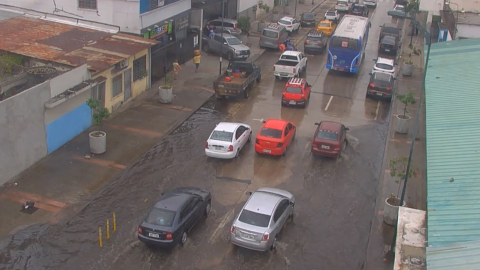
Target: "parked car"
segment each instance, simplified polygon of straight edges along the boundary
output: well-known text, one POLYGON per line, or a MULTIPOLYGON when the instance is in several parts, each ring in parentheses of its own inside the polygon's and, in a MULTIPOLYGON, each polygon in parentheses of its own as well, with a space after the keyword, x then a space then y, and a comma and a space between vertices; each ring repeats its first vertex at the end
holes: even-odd
POLYGON ((222 122, 216 125, 205 145, 205 154, 210 157, 224 159, 230 159, 234 158, 239 157, 240 152, 247 143, 251 141, 252 133, 251 127, 248 125, 240 123, 232 123, 222 122))
POLYGON ((281 25, 275 24, 271 23, 273 24, 268 25, 262 32, 259 39, 259 46, 260 48, 264 48, 279 49, 279 45, 285 43, 285 42, 288 38, 288 32, 287 32, 285 27, 281 25))
POLYGON ((278 24, 283 26, 285 27, 287 32, 291 33, 296 32, 299 30, 300 26, 300 22, 296 19, 292 17, 285 16, 278 20, 278 24))
POLYGON ((207 37, 203 37, 203 49, 207 52, 218 54, 222 51, 222 56, 226 56, 227 60, 231 61, 236 60, 246 60, 250 55, 250 51, 249 47, 243 44, 237 37, 227 34, 223 34, 223 37, 217 33, 211 38, 207 37))
POLYGON ((372 7, 376 8, 377 4, 377 1, 375 0, 365 0, 363 1, 364 5, 366 5, 368 7, 372 7))
POLYGON ((334 10, 330 10, 326 11, 325 16, 325 20, 329 20, 334 22, 337 23, 340 19, 340 14, 337 10, 333 9, 334 10))
POLYGON ((241 34, 242 30, 238 28, 237 27, 238 22, 237 21, 233 19, 225 18, 223 20, 223 26, 225 27, 222 27, 222 18, 218 18, 207 23, 207 25, 210 25, 216 27, 218 33, 222 32, 232 35, 236 36, 241 34))
POLYGON ((214 80, 213 85, 216 95, 217 99, 232 97, 239 97, 248 98, 250 91, 253 87, 255 83, 259 83, 261 80, 261 70, 259 66, 252 62, 236 61, 238 62, 229 62, 227 69, 224 74, 221 75, 214 80), (228 74, 228 70, 238 70, 242 74, 246 74, 242 77, 236 78, 237 77, 232 78, 228 74), (227 77, 231 78, 228 80, 227 77))
POLYGON ((284 78, 288 78, 299 77, 300 73, 305 72, 307 68, 307 58, 302 52, 294 51, 286 51, 282 53, 279 59, 274 65, 274 76, 279 79, 284 78))
POLYGON ((276 156, 285 156, 288 147, 295 137, 296 132, 296 128, 294 124, 290 122, 284 120, 274 119, 269 119, 264 122, 262 127, 258 133, 255 140, 255 152, 259 154, 266 154, 276 156))
POLYGON ((300 17, 300 25, 303 27, 310 27, 315 26, 316 21, 315 18, 315 13, 309 12, 303 12, 300 17))
POLYGON ((397 26, 396 24, 388 23, 384 23, 381 27, 381 29, 379 37, 379 43, 385 35, 388 35, 396 37, 401 41, 402 29, 397 26))
POLYGON ((372 73, 376 71, 388 73, 393 74, 395 78, 396 76, 396 67, 397 65, 393 59, 379 57, 376 59, 374 59, 375 63, 373 68, 372 69, 372 73))
POLYGON ((396 55, 397 52, 399 48, 399 39, 393 36, 385 35, 380 42, 378 51, 384 53, 396 55))
POLYGON ((345 149, 348 143, 346 137, 347 132, 349 129, 342 124, 337 122, 331 121, 324 121, 317 123, 316 122, 317 128, 314 134, 311 150, 314 155, 325 156, 334 158, 338 158, 345 149))
POLYGON ((324 21, 320 21, 318 25, 316 30, 324 33, 325 35, 330 36, 332 35, 336 28, 337 24, 333 21, 327 20, 322 20, 324 21))
POLYGON ((279 233, 288 219, 293 219, 295 203, 295 197, 288 191, 272 188, 261 188, 252 193, 248 192, 250 197, 238 215, 233 222, 230 231, 230 242, 235 245, 249 249, 260 251, 274 250, 276 246, 276 238, 279 233))
POLYGON ((394 74, 377 71, 370 73, 370 80, 368 85, 367 90, 366 96, 377 96, 382 98, 386 98, 390 100, 393 94, 394 89, 395 85, 395 80, 394 74))
POLYGON ((394 18, 401 18, 405 17, 405 7, 402 5, 395 5, 394 9, 387 12, 388 15, 393 17, 394 18))
POLYGON ((285 86, 282 94, 282 98, 281 105, 284 106, 290 105, 295 106, 300 106, 304 108, 309 100, 310 99, 311 85, 308 84, 305 79, 299 78, 293 78, 288 81, 285 86))
POLYGON ((351 14, 354 15, 366 17, 368 17, 369 13, 368 7, 365 5, 358 4, 354 4, 351 11, 351 14))
POLYGON ((311 30, 307 35, 306 39, 304 42, 304 53, 307 54, 312 54, 323 53, 326 49, 328 41, 328 38, 323 32, 311 30))
POLYGON ((358 4, 359 2, 359 0, 348 0, 348 2, 354 4, 358 4))
POLYGON ((340 12, 346 12, 346 13, 350 12, 352 5, 351 3, 346 0, 338 0, 335 6, 335 10, 339 11, 340 12))
POLYGON ((155 246, 168 248, 172 248, 177 244, 184 245, 188 238, 188 233, 194 226, 202 216, 208 216, 211 209, 211 196, 210 192, 202 189, 191 187, 184 187, 175 189, 162 195, 160 199, 149 212, 138 227, 137 235, 139 240, 148 246, 155 246))

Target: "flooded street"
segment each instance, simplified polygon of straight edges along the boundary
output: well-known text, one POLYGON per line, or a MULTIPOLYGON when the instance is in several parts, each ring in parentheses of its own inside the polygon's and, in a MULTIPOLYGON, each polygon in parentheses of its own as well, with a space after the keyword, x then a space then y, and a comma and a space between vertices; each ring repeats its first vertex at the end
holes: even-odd
POLYGON ((249 100, 209 101, 178 128, 164 138, 107 186, 74 217, 66 223, 37 225, 25 229, 0 241, 0 269, 221 269, 362 269, 372 220, 388 126, 390 103, 364 98, 373 61, 376 57, 380 24, 390 20, 385 13, 391 3, 380 4, 373 15, 366 57, 358 75, 330 72, 325 69, 326 54, 308 57, 307 81, 313 85, 310 102, 305 109, 280 107, 284 81, 275 80, 271 70, 279 55, 275 50, 264 53, 257 62, 262 69, 262 82, 256 85, 249 100), (160 198, 160 193, 181 186, 195 186, 212 192, 212 211, 207 219, 202 219, 189 234, 189 239, 184 247, 178 247, 171 251, 151 250, 137 240, 137 227, 148 210, 160 198), (260 253, 233 246, 227 241, 231 223, 249 197, 245 193, 261 187, 273 187, 288 190, 296 196, 294 221, 287 224, 278 240, 276 251, 260 253), (296 138, 285 157, 275 158, 255 154, 253 144, 247 145, 238 158, 230 161, 217 160, 205 157, 204 143, 217 123, 223 121, 241 122, 251 125, 254 137, 262 125, 261 119, 278 118, 293 122, 297 127, 296 138), (338 160, 312 156, 310 149, 312 137, 316 127, 314 123, 323 120, 339 121, 349 128, 347 149, 338 160), (110 232, 110 239, 103 242, 103 247, 99 248, 97 231, 99 226, 105 227, 105 219, 111 219, 112 212, 116 212, 117 232, 110 232))

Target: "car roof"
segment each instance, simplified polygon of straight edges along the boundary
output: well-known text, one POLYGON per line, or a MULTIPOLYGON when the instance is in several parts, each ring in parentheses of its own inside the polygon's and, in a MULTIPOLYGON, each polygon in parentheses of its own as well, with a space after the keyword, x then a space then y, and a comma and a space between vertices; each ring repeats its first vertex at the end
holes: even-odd
POLYGON ((300 87, 305 81, 306 83, 306 80, 302 78, 292 78, 285 84, 291 86, 296 86, 300 87))
POLYGON ((386 64, 394 66, 392 65, 394 65, 394 61, 395 60, 386 58, 378 57, 376 63, 379 64, 386 64))
POLYGON ((283 26, 275 23, 271 23, 263 30, 278 30, 278 31, 282 29, 283 28, 285 27, 283 26))
POLYGON ((281 54, 283 55, 289 55, 296 56, 300 54, 302 52, 296 51, 286 51, 281 54))
POLYGON ((338 132, 339 131, 342 124, 337 122, 331 121, 322 121, 319 127, 320 130, 325 130, 338 132))
POLYGON ((285 16, 279 19, 282 20, 293 21, 294 19, 294 18, 289 16, 285 16))
POLYGON ((178 209, 193 195, 183 192, 174 190, 170 192, 163 195, 159 201, 155 204, 155 208, 164 209, 172 211, 178 211, 178 209))
POLYGON ((266 128, 270 128, 274 129, 283 128, 288 122, 284 120, 276 119, 269 119, 264 123, 264 127, 266 128))
POLYGON ((271 193, 267 192, 259 191, 255 191, 250 197, 244 208, 245 209, 250 211, 267 215, 272 215, 276 205, 278 204, 280 200, 284 199, 285 197, 271 193))
POLYGON ((337 13, 338 11, 334 9, 330 9, 332 10, 327 10, 326 13, 337 13))
MULTIPOLYGON (((228 34, 223 33, 223 38, 237 38, 235 36, 228 34)), ((221 33, 217 33, 214 35, 218 36, 221 36, 221 33)))
POLYGON ((243 125, 239 123, 221 122, 219 123, 218 123, 214 130, 225 131, 230 132, 234 132, 237 128, 239 125, 243 125))
POLYGON ((322 31, 310 30, 307 35, 307 37, 323 37, 324 35, 322 31))

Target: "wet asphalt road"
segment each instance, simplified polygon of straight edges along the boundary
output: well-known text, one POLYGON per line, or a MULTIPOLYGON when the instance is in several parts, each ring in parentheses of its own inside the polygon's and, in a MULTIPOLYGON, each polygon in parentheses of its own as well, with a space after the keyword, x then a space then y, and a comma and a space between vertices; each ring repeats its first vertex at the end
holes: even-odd
MULTIPOLYGON (((279 52, 266 52, 257 62, 262 67, 263 81, 255 87, 252 97, 245 101, 209 102, 171 134, 165 137, 119 177, 111 183, 78 215, 65 224, 33 226, 0 243, 0 269, 264 269, 363 269, 374 207, 389 118, 389 103, 364 98, 370 70, 377 55, 379 24, 390 21, 386 13, 393 3, 380 3, 373 15, 366 58, 358 75, 329 72, 325 68, 326 55, 309 56, 306 79, 314 88, 307 109, 280 107, 280 100, 285 81, 276 81, 269 70, 279 57, 279 52), (208 219, 200 221, 190 233, 186 246, 172 251, 150 250, 136 239, 137 227, 143 216, 159 197, 161 192, 180 186, 195 186, 212 191, 212 211, 208 219), (293 193, 297 199, 294 222, 287 224, 278 240, 276 252, 259 253, 232 246, 227 241, 231 222, 249 196, 244 193, 265 186, 286 189, 293 193), (291 121, 297 125, 297 137, 284 158, 274 158, 255 155, 253 144, 242 150, 240 158, 232 161, 222 161, 206 158, 204 154, 204 144, 215 124, 221 121, 243 122, 251 125, 255 135, 262 124, 260 119, 279 118, 291 121), (316 123, 322 120, 340 121, 350 128, 348 147, 339 160, 313 157, 310 153, 310 145, 316 123), (99 248, 96 230, 113 211, 117 213, 117 231, 99 248)), ((298 38, 308 31, 301 29, 298 38)))

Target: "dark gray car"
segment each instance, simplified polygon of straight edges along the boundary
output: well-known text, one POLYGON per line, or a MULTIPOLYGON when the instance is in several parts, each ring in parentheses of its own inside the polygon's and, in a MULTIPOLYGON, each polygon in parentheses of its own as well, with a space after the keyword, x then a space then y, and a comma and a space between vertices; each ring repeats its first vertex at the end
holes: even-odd
POLYGON ((175 189, 167 193, 163 194, 161 198, 149 212, 139 226, 137 235, 139 240, 149 246, 156 246, 168 248, 172 248, 177 244, 184 245, 187 240, 187 234, 202 216, 207 216, 211 208, 211 195, 208 191, 192 187, 185 187, 175 189))
POLYGON ((222 20, 223 19, 219 18, 208 22, 207 26, 208 25, 214 26, 217 30, 218 34, 219 33, 223 30, 223 32, 232 35, 236 36, 241 34, 242 30, 237 27, 237 21, 233 19, 225 18, 223 20, 223 28, 222 26, 222 20))
POLYGON ((210 53, 220 54, 222 51, 222 56, 226 56, 229 61, 238 60, 246 60, 250 55, 250 51, 249 47, 243 44, 237 37, 227 34, 223 34, 223 38, 220 34, 214 34, 213 38, 205 37, 203 39, 203 47, 206 52, 212 52, 210 53))
POLYGON ((392 54, 396 55, 397 51, 399 47, 399 39, 393 36, 385 35, 380 42, 379 47, 379 52, 387 53, 388 54, 392 54))
POLYGON ((320 31, 310 31, 307 35, 306 39, 304 43, 304 53, 307 54, 317 54, 322 53, 325 51, 328 41, 328 37, 325 35, 320 31))

